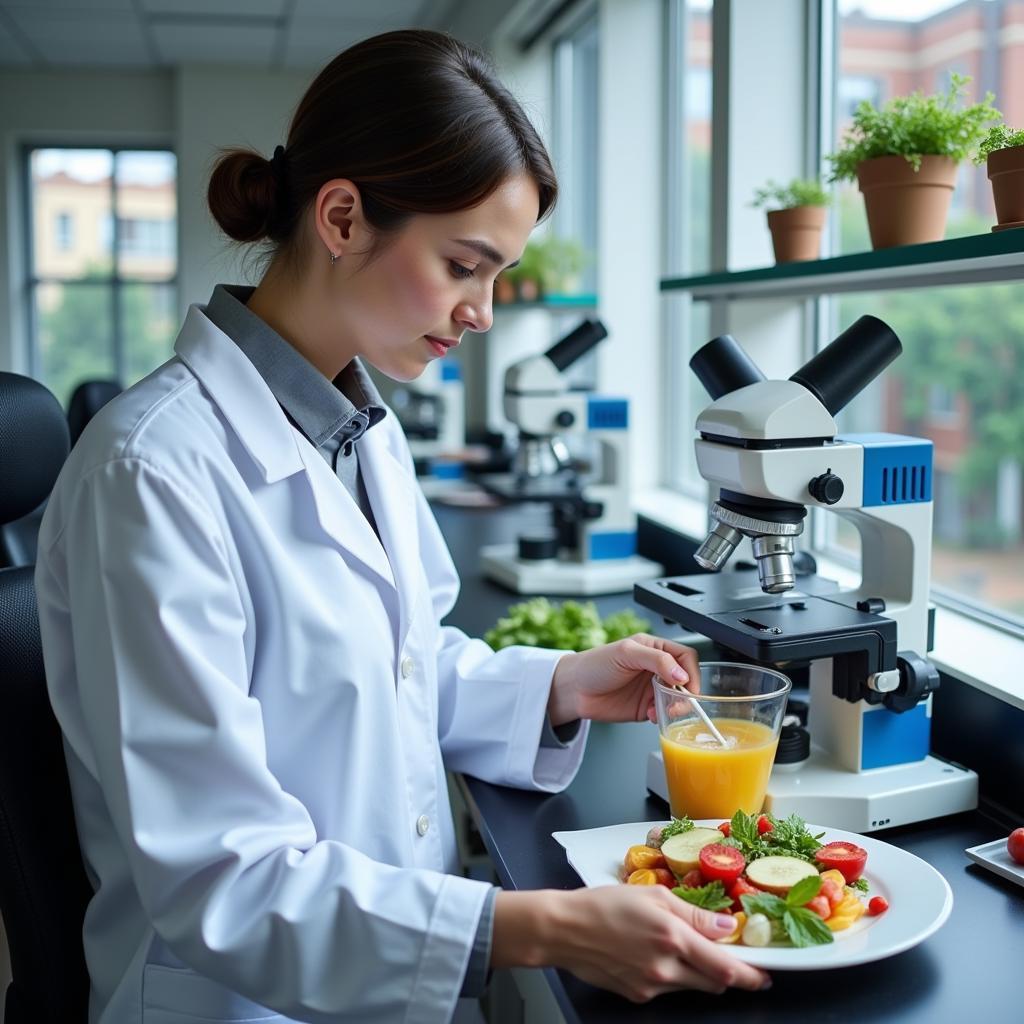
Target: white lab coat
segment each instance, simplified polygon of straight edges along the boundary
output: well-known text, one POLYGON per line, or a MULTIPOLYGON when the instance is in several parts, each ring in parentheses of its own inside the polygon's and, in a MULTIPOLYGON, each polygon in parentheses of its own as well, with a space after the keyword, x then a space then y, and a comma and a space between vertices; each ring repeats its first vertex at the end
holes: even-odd
POLYGON ((571 780, 582 756, 586 729, 565 749, 539 748, 556 652, 514 648, 498 653, 440 622, 454 604, 458 582, 448 551, 415 479, 405 440, 391 414, 360 441, 360 462, 381 540, 320 454, 292 427, 251 362, 195 306, 190 309, 171 360, 103 410, 73 450, 52 495, 41 529, 36 577, 48 686, 62 728, 83 853, 96 893, 85 919, 85 945, 93 985, 90 1019, 95 1024, 182 1024, 186 1021, 444 1022, 453 1011, 488 885, 451 874, 458 864, 444 768, 520 787, 557 791, 571 780))

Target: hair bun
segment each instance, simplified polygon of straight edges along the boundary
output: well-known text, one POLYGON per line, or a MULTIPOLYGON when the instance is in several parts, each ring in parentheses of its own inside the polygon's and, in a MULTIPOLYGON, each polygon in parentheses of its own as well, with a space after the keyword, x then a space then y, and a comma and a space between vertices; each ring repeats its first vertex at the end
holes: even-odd
POLYGON ((274 227, 279 215, 280 194, 279 177, 272 162, 252 150, 234 149, 223 152, 214 166, 208 188, 207 201, 211 213, 223 231, 234 240, 241 242, 256 242, 268 238, 274 240, 274 227))

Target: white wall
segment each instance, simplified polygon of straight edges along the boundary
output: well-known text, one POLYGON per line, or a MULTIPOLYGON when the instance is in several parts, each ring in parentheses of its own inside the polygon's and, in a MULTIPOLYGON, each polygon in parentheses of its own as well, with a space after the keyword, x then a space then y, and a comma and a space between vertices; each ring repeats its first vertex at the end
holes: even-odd
POLYGON ((235 68, 185 67, 174 78, 174 136, 178 159, 178 174, 180 270, 179 301, 183 312, 188 303, 206 302, 215 283, 227 281, 240 282, 247 277, 243 251, 229 244, 206 209, 206 189, 210 172, 219 148, 239 145, 250 146, 270 158, 276 145, 284 144, 291 113, 316 72, 254 72, 235 68))

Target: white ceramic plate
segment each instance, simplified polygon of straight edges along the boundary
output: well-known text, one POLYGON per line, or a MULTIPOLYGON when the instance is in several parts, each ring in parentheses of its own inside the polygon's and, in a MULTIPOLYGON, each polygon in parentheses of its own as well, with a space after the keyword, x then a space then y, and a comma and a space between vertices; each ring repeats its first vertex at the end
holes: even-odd
MULTIPOLYGON (((868 854, 865 876, 871 888, 868 896, 881 895, 889 901, 890 909, 877 917, 864 916, 848 929, 836 933, 832 944, 803 948, 778 945, 758 948, 724 944, 723 948, 755 966, 773 970, 814 970, 850 966, 883 959, 913 947, 932 935, 948 919, 953 903, 952 892, 944 877, 925 861, 901 849, 868 836, 809 824, 807 829, 814 834, 825 832, 821 842, 848 841, 863 847, 868 854)), ((588 887, 619 883, 615 874, 629 846, 644 843, 649 827, 665 821, 629 823, 581 831, 553 833, 553 838, 565 848, 568 861, 588 887)), ((697 821, 696 825, 716 828, 719 819, 697 821)))
POLYGON ((1017 863, 1010 857, 1007 848, 1007 837, 998 840, 966 849, 967 855, 978 864, 989 869, 1003 877, 1020 885, 1024 886, 1024 866, 1017 863))

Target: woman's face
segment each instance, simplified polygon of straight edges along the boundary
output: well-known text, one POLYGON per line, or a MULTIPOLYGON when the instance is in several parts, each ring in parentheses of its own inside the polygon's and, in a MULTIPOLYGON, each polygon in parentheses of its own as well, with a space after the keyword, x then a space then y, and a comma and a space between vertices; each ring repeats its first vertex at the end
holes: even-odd
POLYGON ((346 333, 361 357, 390 378, 404 382, 417 378, 431 360, 441 358, 459 343, 466 331, 485 332, 492 324, 492 292, 497 273, 518 261, 539 213, 539 192, 532 178, 524 174, 509 178, 478 206, 454 213, 415 215, 375 260, 347 276, 344 299, 340 309, 346 333))

